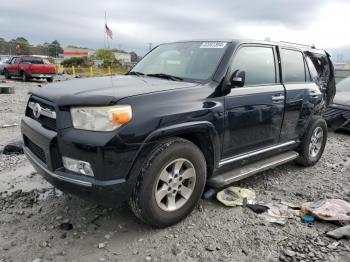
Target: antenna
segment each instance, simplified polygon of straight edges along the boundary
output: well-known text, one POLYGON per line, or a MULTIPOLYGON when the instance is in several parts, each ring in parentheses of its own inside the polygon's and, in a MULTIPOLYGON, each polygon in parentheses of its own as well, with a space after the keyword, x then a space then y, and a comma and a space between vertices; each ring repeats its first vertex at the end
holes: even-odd
POLYGON ((149 47, 149 51, 153 50, 152 49, 152 47, 153 43, 148 43, 149 47))

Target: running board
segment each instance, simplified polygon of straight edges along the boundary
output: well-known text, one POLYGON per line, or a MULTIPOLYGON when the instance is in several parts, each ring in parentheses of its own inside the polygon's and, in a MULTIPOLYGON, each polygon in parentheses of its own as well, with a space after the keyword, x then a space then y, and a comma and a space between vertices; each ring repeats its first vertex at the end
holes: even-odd
POLYGON ((243 166, 239 168, 234 169, 221 174, 216 175, 212 177, 207 181, 207 185, 217 188, 220 188, 228 185, 232 183, 248 177, 258 173, 275 167, 289 162, 297 158, 298 158, 299 154, 294 151, 290 151, 277 155, 243 166))

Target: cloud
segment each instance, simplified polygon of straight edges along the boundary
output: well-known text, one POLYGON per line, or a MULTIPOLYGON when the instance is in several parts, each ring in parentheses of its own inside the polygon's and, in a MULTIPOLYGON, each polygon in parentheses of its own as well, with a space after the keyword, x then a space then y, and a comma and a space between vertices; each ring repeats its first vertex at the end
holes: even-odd
POLYGON ((280 36, 287 37, 293 36, 293 40, 297 42, 310 41, 314 38, 325 46, 332 46, 337 44, 334 39, 338 38, 342 45, 350 44, 349 36, 342 36, 340 30, 331 31, 331 28, 344 26, 335 23, 350 23, 347 14, 341 19, 338 14, 350 11, 350 6, 346 1, 336 0, 332 1, 322 0, 278 0, 242 1, 222 0, 218 1, 206 0, 199 1, 179 0, 173 2, 158 0, 146 0, 132 1, 128 0, 80 1, 74 1, 62 0, 58 2, 34 0, 25 5, 19 0, 12 0, 1 3, 0 16, 0 36, 9 39, 22 35, 32 42, 38 43, 47 42, 57 39, 64 45, 71 44, 95 48, 104 47, 104 12, 107 11, 108 24, 113 31, 115 39, 110 41, 111 47, 119 47, 144 53, 148 50, 148 43, 159 43, 187 39, 210 38, 235 38, 240 37, 261 38, 270 37, 275 38, 280 36), (322 27, 332 36, 332 40, 327 39, 327 34, 322 34, 322 27), (317 37, 309 37, 314 32, 317 37))

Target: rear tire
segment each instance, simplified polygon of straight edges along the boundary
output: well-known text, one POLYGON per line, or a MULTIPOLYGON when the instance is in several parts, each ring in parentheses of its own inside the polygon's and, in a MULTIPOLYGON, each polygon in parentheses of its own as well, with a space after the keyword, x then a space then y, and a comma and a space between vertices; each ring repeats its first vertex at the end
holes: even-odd
POLYGON ((132 211, 142 221, 154 227, 163 228, 177 223, 190 214, 198 202, 203 192, 206 181, 206 161, 200 149, 190 141, 179 138, 172 138, 160 142, 158 146, 150 153, 141 170, 136 184, 131 196, 129 203, 132 211))
POLYGON ((4 70, 4 74, 6 79, 11 79, 11 77, 8 71, 6 70, 4 70))
POLYGON ((24 82, 25 82, 29 81, 29 77, 23 70, 21 73, 21 77, 24 82))
POLYGON ((307 167, 315 165, 321 157, 324 151, 326 145, 327 139, 328 134, 326 121, 322 117, 314 116, 310 122, 305 132, 298 150, 300 156, 297 160, 297 164, 307 167))

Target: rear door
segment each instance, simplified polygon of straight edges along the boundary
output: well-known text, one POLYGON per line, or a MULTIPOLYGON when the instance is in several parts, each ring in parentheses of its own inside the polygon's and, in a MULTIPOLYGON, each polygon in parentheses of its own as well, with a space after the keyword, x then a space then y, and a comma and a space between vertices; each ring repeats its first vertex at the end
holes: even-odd
POLYGON ((320 105, 322 101, 322 93, 316 84, 312 81, 303 52, 297 49, 280 47, 279 51, 280 51, 282 71, 282 81, 286 91, 285 115, 281 132, 281 143, 299 138, 303 133, 308 120, 318 105, 320 105))
POLYGON ((277 144, 279 141, 284 109, 284 87, 280 82, 276 47, 267 45, 242 45, 235 53, 229 71, 231 73, 237 70, 244 70, 246 73, 245 86, 237 88, 232 88, 230 92, 225 98, 225 128, 222 157, 227 158, 277 144))

